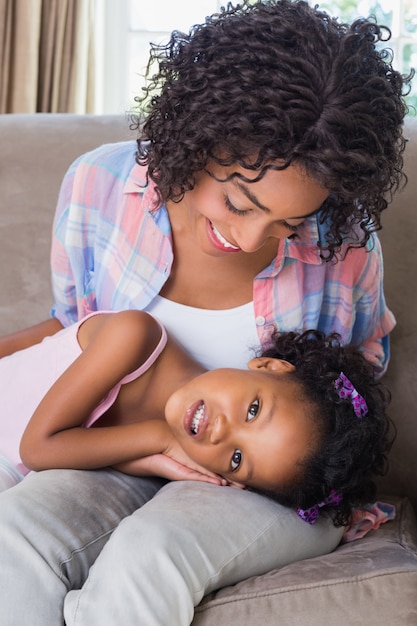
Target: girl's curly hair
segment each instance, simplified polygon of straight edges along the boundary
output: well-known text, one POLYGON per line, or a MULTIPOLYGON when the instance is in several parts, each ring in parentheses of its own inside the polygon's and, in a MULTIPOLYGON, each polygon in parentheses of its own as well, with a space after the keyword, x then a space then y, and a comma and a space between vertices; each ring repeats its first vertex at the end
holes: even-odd
POLYGON ((139 129, 137 161, 148 166, 149 177, 156 183, 160 200, 178 201, 195 185, 195 174, 205 169, 210 160, 226 165, 235 164, 261 172, 256 181, 271 167, 297 165, 331 193, 322 207, 321 220, 329 222, 325 259, 332 259, 354 224, 360 224, 357 246, 365 246, 371 232, 380 228, 380 215, 394 191, 404 182, 402 153, 405 143, 402 133, 402 122, 407 109, 403 97, 412 76, 403 76, 392 68, 390 51, 376 47, 390 38, 390 29, 376 24, 373 19, 358 19, 351 25, 342 23, 302 0, 264 0, 251 5, 244 0, 235 6, 230 3, 218 13, 206 18, 205 23, 193 26, 188 34, 174 30, 167 45, 152 44, 144 96, 136 99, 146 116, 143 123, 140 114, 133 118, 133 126, 139 129), (156 62, 158 70, 151 75, 156 62))
POLYGON ((316 438, 311 449, 300 463, 299 470, 291 484, 265 494, 286 506, 307 509, 325 500, 333 490, 343 494, 341 504, 324 507, 336 525, 348 525, 353 508, 373 501, 377 489, 372 477, 385 474, 388 467, 387 456, 395 436, 395 427, 385 411, 390 399, 390 394, 387 388, 375 378, 374 368, 354 345, 341 345, 339 335, 335 333, 327 336, 317 329, 301 332, 274 333, 271 340, 271 347, 263 351, 262 355, 287 360, 295 366, 295 370, 287 374, 297 382, 299 391, 295 401, 307 402, 307 409, 316 429, 316 438), (368 413, 363 417, 356 416, 351 400, 340 398, 335 387, 335 382, 342 371, 367 403, 368 413))

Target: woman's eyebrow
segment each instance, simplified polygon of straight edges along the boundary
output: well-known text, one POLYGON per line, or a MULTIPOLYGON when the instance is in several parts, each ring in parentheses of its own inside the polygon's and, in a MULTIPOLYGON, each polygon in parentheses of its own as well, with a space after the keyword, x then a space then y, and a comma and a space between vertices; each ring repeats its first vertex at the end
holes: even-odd
MULTIPOLYGON (((248 199, 259 208, 266 213, 270 214, 271 210, 260 202, 260 201, 250 189, 239 180, 235 178, 231 180, 235 186, 237 186, 248 199)), ((303 220, 314 215, 320 211, 322 204, 318 208, 305 215, 299 216, 293 216, 288 219, 295 220, 303 220)))
POLYGON ((232 179, 233 184, 237 186, 251 202, 257 206, 266 213, 271 213, 270 209, 262 204, 256 196, 252 192, 249 188, 236 178, 232 179))

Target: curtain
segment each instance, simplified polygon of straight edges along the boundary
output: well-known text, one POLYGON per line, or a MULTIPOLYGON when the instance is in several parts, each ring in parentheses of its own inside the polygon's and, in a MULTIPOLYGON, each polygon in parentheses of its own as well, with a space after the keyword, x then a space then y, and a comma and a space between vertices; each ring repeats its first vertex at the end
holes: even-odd
POLYGON ((44 112, 77 113, 94 113, 94 0, 0 0, 0 113, 25 113, 44 112))

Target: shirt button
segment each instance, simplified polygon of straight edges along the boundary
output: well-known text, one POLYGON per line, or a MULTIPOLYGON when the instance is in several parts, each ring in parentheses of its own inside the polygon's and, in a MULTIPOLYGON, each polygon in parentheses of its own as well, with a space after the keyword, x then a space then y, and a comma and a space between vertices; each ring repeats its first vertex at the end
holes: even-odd
POLYGON ((264 325, 266 320, 265 319, 263 316, 257 316, 255 320, 257 326, 262 326, 264 325))

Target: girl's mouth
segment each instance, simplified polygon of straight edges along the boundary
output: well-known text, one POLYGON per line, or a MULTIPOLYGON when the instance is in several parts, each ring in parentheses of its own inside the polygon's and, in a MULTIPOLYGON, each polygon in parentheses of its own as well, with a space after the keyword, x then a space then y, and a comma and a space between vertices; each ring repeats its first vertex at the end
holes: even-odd
POLYGON ((241 249, 237 246, 234 245, 227 240, 214 225, 211 221, 207 219, 208 226, 207 230, 211 241, 216 248, 225 252, 239 252, 241 249))
POLYGON ((187 433, 192 436, 197 437, 202 436, 205 430, 208 421, 208 417, 204 402, 200 400, 187 409, 184 419, 184 427, 187 433))
POLYGON ((205 404, 201 403, 195 412, 192 419, 191 424, 190 430, 193 435, 197 435, 199 431, 200 423, 204 415, 204 405, 205 404))

